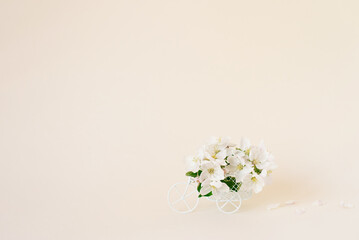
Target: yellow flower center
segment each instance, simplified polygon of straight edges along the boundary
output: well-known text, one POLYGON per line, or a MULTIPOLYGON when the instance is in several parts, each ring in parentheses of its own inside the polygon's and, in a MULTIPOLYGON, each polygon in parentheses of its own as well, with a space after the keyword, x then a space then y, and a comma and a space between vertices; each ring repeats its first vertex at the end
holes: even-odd
POLYGON ((208 168, 208 172, 211 174, 214 174, 214 168, 210 168, 209 170, 208 168))
POLYGON ((257 182, 257 178, 256 177, 252 177, 251 179, 253 182, 257 182))
POLYGON ((238 170, 243 170, 244 166, 241 164, 240 163, 237 167, 238 170))
POLYGON ((216 159, 217 158, 216 155, 221 151, 216 148, 218 147, 215 147, 214 151, 214 155, 213 153, 212 158, 216 159))

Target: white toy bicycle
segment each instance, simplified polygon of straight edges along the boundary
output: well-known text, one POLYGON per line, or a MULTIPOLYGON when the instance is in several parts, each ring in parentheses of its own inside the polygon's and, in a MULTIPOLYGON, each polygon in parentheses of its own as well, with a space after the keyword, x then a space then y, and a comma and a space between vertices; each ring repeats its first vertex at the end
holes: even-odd
MULTIPOLYGON (((193 178, 189 177, 187 182, 180 182, 172 185, 169 190, 167 195, 169 205, 172 210, 178 213, 189 213, 195 210, 199 202, 197 187, 196 183, 193 178)), ((222 193, 218 196, 211 196, 206 198, 211 201, 215 201, 218 209, 222 212, 228 214, 234 213, 238 211, 242 204, 242 200, 246 200, 250 198, 252 194, 247 192, 241 191, 239 190, 238 192, 230 191, 231 192, 222 193)))
POLYGON ((187 158, 187 172, 188 180, 185 182, 180 182, 173 185, 169 189, 167 198, 170 208, 177 213, 187 213, 192 212, 197 206, 201 197, 216 202, 217 207, 221 212, 229 214, 237 212, 241 206, 243 200, 249 199, 253 193, 259 193, 267 182, 269 175, 276 166, 274 163, 272 154, 268 152, 262 143, 258 146, 251 145, 248 140, 242 139, 241 143, 237 145, 230 143, 228 138, 212 138, 207 145, 202 146, 194 156, 187 158))

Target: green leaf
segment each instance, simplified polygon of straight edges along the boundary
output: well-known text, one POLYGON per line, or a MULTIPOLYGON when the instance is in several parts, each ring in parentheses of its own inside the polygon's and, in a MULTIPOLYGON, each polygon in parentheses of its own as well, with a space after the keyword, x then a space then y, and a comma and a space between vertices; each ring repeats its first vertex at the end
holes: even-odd
POLYGON ((262 170, 257 168, 254 164, 254 170, 258 175, 261 174, 262 170))
POLYGON ((197 187, 197 190, 199 193, 202 187, 200 182, 197 187))
POLYGON ((190 171, 186 173, 186 176, 192 177, 196 177, 197 175, 198 174, 191 171, 190 171))
POLYGON ((228 176, 230 177, 228 177, 223 180, 220 181, 224 183, 230 188, 231 191, 239 192, 238 191, 240 188, 242 184, 241 182, 236 182, 236 178, 234 177, 228 176))
MULTIPOLYGON (((210 192, 205 195, 199 194, 198 197, 199 198, 204 197, 208 197, 212 195, 212 192, 210 192)), ((197 191, 200 192, 200 191, 202 187, 201 183, 199 183, 197 187, 197 191)))
POLYGON ((204 197, 208 197, 212 195, 212 191, 208 193, 205 195, 201 195, 201 194, 197 197, 199 198, 204 197))
POLYGON ((202 170, 197 171, 199 172, 194 172, 190 171, 186 173, 186 176, 193 177, 193 178, 198 177, 201 175, 202 171, 202 170))

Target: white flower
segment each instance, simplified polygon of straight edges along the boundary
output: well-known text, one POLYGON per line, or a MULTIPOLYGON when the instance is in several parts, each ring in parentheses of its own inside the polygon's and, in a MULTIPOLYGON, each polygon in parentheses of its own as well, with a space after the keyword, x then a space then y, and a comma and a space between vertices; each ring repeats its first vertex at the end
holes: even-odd
POLYGON ((187 171, 198 172, 200 169, 200 165, 203 159, 204 155, 204 149, 203 147, 199 149, 198 153, 194 156, 190 156, 186 157, 185 161, 186 163, 186 169, 187 171))
POLYGON ((205 160, 206 160, 218 163, 220 165, 224 166, 226 165, 225 158, 227 155, 224 149, 223 151, 219 151, 218 153, 209 152, 205 152, 205 160))
POLYGON ((257 174, 257 173, 254 173, 247 175, 243 181, 243 188, 248 191, 252 191, 251 190, 255 193, 257 193, 261 192, 265 184, 265 180, 264 180, 263 176, 257 174))
POLYGON ((273 169, 277 168, 277 165, 273 162, 274 158, 272 154, 267 151, 262 141, 258 146, 254 146, 249 149, 249 154, 248 158, 257 168, 261 170, 265 170, 269 173, 271 173, 273 169))
POLYGON ((268 174, 272 172, 273 170, 277 168, 277 165, 272 161, 266 161, 266 162, 259 164, 258 167, 259 168, 265 169, 268 173, 268 174))
POLYGON ((227 146, 225 145, 220 145, 214 144, 206 147, 204 155, 206 160, 212 161, 216 162, 221 165, 226 165, 225 159, 227 155, 227 146))
POLYGON ((270 172, 273 170, 277 168, 277 166, 274 162, 274 156, 270 153, 268 153, 268 157, 267 162, 265 167, 269 173, 270 172))
POLYGON ((243 157, 245 155, 244 152, 241 151, 234 147, 228 147, 227 150, 227 155, 228 157, 235 156, 239 156, 243 157))
POLYGON ((202 172, 199 178, 199 182, 203 182, 208 179, 213 180, 223 180, 224 178, 224 172, 220 165, 218 163, 210 161, 204 161, 201 166, 202 172))
POLYGON ((265 146, 252 146, 249 150, 249 160, 260 169, 264 169, 264 165, 268 159, 269 154, 268 153, 264 147, 265 146))
POLYGON ((239 147, 241 150, 245 152, 246 151, 250 148, 251 145, 249 140, 246 138, 242 138, 240 142, 239 147))
POLYGON ((228 177, 235 178, 236 183, 241 183, 240 191, 248 193, 259 193, 267 183, 270 178, 269 174, 277 167, 273 160, 275 159, 266 149, 263 143, 261 143, 257 146, 251 145, 248 139, 242 138, 239 145, 233 145, 228 137, 223 138, 219 137, 212 137, 208 143, 200 148, 200 150, 193 156, 186 158, 186 165, 187 171, 191 171, 195 173, 200 171, 201 175, 195 179, 201 186, 200 195, 206 195, 211 192, 214 196, 223 192, 231 191, 226 183, 220 181, 228 177))
POLYGON ((185 158, 186 166, 186 171, 198 172, 200 165, 200 159, 195 156, 189 156, 185 158))
POLYGON ((236 155, 238 156, 234 156, 228 157, 228 159, 227 160, 229 164, 226 168, 226 171, 227 169, 229 175, 235 177, 237 182, 241 182, 249 173, 253 171, 253 167, 251 163, 245 161, 245 159, 241 156, 236 155))
POLYGON ((224 192, 228 192, 229 191, 229 187, 225 184, 217 180, 213 181, 212 181, 209 179, 208 179, 204 181, 201 186, 202 186, 200 193, 202 195, 206 195, 211 192, 212 192, 212 194, 216 196, 217 195, 224 192))

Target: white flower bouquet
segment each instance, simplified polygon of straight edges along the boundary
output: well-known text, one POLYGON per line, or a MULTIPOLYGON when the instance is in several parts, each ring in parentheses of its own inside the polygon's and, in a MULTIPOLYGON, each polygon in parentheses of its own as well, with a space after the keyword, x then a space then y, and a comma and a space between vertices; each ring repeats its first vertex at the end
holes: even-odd
POLYGON ((186 175, 192 178, 197 185, 198 197, 211 197, 217 199, 230 192, 242 192, 249 196, 253 193, 259 193, 268 181, 269 176, 276 167, 273 155, 267 151, 262 141, 258 146, 249 144, 251 142, 243 137, 239 145, 231 143, 229 138, 212 137, 208 143, 200 148, 194 156, 190 156, 186 158, 186 165, 187 171, 186 175))
POLYGON ((188 213, 194 210, 197 206, 200 198, 205 197, 210 200, 215 201, 219 210, 224 213, 233 213, 239 210, 242 201, 250 198, 253 193, 259 193, 268 181, 273 169, 276 168, 273 155, 267 151, 263 143, 261 143, 257 146, 251 145, 248 140, 243 138, 238 146, 230 142, 229 138, 222 138, 212 137, 208 143, 200 148, 195 155, 186 158, 186 163, 188 182, 180 182, 171 186, 168 192, 168 202, 171 209, 179 213, 188 213))

